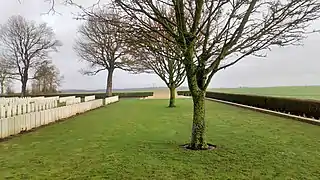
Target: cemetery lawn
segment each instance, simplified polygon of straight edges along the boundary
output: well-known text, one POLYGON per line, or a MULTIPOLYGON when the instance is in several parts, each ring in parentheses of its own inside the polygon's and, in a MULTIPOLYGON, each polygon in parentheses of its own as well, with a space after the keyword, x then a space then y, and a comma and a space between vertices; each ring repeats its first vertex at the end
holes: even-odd
POLYGON ((122 179, 244 179, 320 179, 320 127, 292 120, 277 117, 235 107, 208 101, 206 105, 207 110, 208 142, 216 144, 218 149, 211 151, 190 151, 179 148, 179 145, 189 142, 192 120, 192 102, 188 99, 181 99, 177 101, 178 108, 172 109, 166 108, 167 100, 135 100, 131 99, 107 106, 37 130, 0 143, 0 179, 122 179))

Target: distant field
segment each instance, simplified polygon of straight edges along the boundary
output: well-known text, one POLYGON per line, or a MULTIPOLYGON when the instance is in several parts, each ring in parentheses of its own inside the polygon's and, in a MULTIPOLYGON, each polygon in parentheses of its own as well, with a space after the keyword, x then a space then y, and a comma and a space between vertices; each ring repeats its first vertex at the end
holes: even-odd
POLYGON ((222 92, 228 93, 247 94, 271 96, 290 97, 302 99, 313 99, 320 100, 320 86, 305 86, 295 87, 291 86, 293 87, 276 87, 256 88, 229 88, 213 89, 209 89, 209 91, 222 92))

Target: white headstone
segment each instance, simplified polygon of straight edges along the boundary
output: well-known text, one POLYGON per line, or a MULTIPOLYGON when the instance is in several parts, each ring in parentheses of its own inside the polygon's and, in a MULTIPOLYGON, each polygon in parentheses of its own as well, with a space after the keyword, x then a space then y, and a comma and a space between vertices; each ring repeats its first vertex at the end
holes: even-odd
POLYGON ((12 106, 12 116, 18 115, 17 114, 17 106, 18 105, 14 104, 12 106))
POLYGON ((18 113, 19 116, 22 112, 22 107, 20 103, 19 103, 17 107, 18 107, 17 113, 18 113))
POLYGON ((12 107, 10 106, 6 106, 7 113, 7 117, 11 117, 12 115, 12 107))
POLYGON ((2 105, 0 105, 0 119, 3 118, 5 118, 5 113, 6 111, 4 106, 2 105))

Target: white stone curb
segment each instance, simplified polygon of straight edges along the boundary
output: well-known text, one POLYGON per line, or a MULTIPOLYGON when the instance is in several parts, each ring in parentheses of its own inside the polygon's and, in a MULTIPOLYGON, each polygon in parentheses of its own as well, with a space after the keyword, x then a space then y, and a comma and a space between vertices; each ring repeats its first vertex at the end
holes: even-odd
POLYGON ((236 103, 234 103, 226 101, 209 98, 205 98, 211 101, 213 101, 226 104, 235 106, 240 107, 257 111, 264 113, 265 113, 282 117, 287 118, 293 119, 298 121, 305 122, 311 124, 320 126, 320 120, 317 120, 309 118, 293 115, 280 112, 273 111, 265 109, 255 107, 251 106, 244 105, 236 103))

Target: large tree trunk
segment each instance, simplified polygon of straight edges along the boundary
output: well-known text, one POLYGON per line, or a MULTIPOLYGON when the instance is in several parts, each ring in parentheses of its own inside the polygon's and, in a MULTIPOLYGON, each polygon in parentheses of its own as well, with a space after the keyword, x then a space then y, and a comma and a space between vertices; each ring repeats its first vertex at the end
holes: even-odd
POLYGON ((21 90, 21 97, 25 97, 27 94, 27 81, 26 80, 22 80, 21 83, 22 83, 21 90))
POLYGON ((113 73, 114 69, 110 69, 108 70, 107 81, 107 86, 106 91, 107 97, 111 97, 112 95, 112 84, 113 80, 112 82, 113 78, 113 73))
POLYGON ((1 83, 0 81, 1 91, 1 95, 2 95, 5 93, 4 90, 5 92, 4 87, 5 89, 4 85, 4 81, 2 81, 1 83))
POLYGON ((170 93, 169 107, 172 108, 170 107, 175 107, 175 102, 176 96, 175 91, 176 93, 176 89, 173 85, 172 87, 169 87, 170 93))
POLYGON ((39 80, 38 83, 38 92, 40 95, 41 89, 41 80, 39 80))
POLYGON ((194 108, 193 113, 193 119, 192 132, 190 146, 191 149, 199 150, 200 149, 207 149, 208 147, 207 142, 206 144, 205 131, 206 127, 205 122, 205 91, 199 91, 192 94, 194 94, 192 98, 193 98, 193 104, 194 108))
POLYGON ((185 56, 186 60, 185 66, 189 89, 191 93, 193 101, 193 121, 192 128, 191 141, 188 148, 195 150, 207 149, 208 145, 206 141, 205 132, 206 128, 205 123, 205 95, 206 91, 204 87, 204 83, 206 79, 207 78, 203 75, 203 71, 200 70, 202 69, 196 69, 193 64, 193 48, 189 48, 186 52, 185 56))
POLYGON ((28 77, 28 73, 27 69, 25 69, 22 77, 21 78, 21 84, 22 82, 21 91, 21 97, 25 97, 27 94, 27 87, 28 77))

